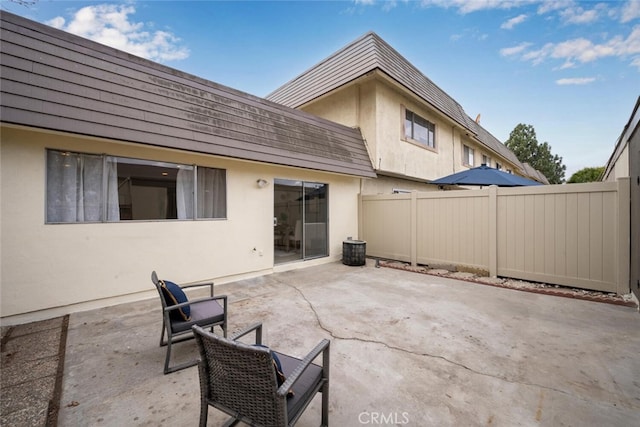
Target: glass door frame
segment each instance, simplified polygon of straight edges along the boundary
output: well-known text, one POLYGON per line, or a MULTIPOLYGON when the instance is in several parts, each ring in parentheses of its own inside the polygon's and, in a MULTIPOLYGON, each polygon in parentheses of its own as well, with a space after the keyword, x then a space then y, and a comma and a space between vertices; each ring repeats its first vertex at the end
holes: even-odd
POLYGON ((325 257, 329 255, 328 234, 329 228, 328 184, 324 183, 298 180, 279 179, 275 178, 274 186, 274 264, 325 257))

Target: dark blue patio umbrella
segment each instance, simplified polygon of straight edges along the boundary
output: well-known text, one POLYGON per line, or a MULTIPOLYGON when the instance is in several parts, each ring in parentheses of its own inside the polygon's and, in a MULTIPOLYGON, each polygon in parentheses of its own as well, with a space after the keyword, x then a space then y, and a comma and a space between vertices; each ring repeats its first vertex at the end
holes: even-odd
POLYGON ((504 187, 527 186, 542 185, 538 182, 483 165, 478 167, 473 168, 450 175, 431 181, 431 184, 442 185, 463 185, 486 186, 494 185, 504 187))

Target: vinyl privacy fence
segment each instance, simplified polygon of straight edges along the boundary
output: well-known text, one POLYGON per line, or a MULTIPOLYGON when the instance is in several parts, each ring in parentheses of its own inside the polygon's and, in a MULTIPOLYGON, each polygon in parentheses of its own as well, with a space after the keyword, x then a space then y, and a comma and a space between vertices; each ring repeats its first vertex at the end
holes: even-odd
POLYGON ((629 292, 629 179, 624 178, 614 182, 511 188, 490 187, 476 190, 424 192, 401 194, 360 196, 360 238, 367 242, 367 256, 410 262, 414 265, 452 264, 486 271, 492 276, 507 277, 623 294, 629 292))

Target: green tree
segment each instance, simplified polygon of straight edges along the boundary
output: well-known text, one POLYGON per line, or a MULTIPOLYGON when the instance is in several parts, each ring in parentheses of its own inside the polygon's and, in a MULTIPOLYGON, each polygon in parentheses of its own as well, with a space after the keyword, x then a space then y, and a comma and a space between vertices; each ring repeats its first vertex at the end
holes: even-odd
POLYGON ((580 183, 595 182, 600 181, 600 178, 604 172, 604 167, 586 167, 574 173, 567 182, 570 183, 580 183))
POLYGON ((559 184, 564 182, 566 167, 562 162, 562 157, 553 154, 549 143, 545 142, 540 144, 537 139, 534 126, 520 123, 514 128, 505 144, 510 149, 511 149, 519 160, 524 163, 528 163, 534 168, 544 174, 551 184, 559 184))

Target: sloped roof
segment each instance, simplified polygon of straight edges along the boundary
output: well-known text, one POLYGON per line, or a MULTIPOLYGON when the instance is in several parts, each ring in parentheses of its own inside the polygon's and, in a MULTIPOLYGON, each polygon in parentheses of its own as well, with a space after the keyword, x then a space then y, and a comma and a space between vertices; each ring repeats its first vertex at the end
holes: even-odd
POLYGON ((627 146, 633 135, 640 127, 640 97, 639 95, 630 117, 627 123, 624 127, 619 137, 616 142, 615 147, 610 157, 605 166, 605 170, 602 178, 605 179, 610 175, 625 147, 627 146))
POLYGON ((359 38, 269 94, 266 98, 293 108, 297 108, 374 70, 380 70, 412 92, 422 100, 435 108, 472 134, 484 145, 513 163, 523 171, 522 165, 513 152, 466 114, 461 105, 434 83, 374 32, 369 32, 359 38))
POLYGON ((524 162, 526 163, 522 163, 526 175, 539 182, 544 184, 549 185, 549 182, 546 176, 532 166, 528 163, 524 162))
POLYGON ((360 131, 229 88, 195 76, 129 54, 0 10, 1 118, 2 122, 39 128, 249 160, 364 177, 376 177, 360 131))
POLYGON ((521 169, 520 170, 521 175, 526 173, 525 169, 522 164, 513 152, 478 123, 473 122, 473 126, 478 139, 493 151, 498 153, 521 169))
POLYGON ((293 108, 296 108, 349 82, 374 70, 379 69, 456 122, 461 126, 471 131, 473 122, 457 102, 436 85, 374 32, 369 32, 351 43, 271 93, 265 98, 293 108))

